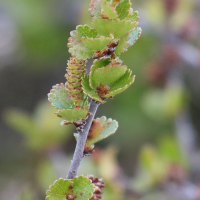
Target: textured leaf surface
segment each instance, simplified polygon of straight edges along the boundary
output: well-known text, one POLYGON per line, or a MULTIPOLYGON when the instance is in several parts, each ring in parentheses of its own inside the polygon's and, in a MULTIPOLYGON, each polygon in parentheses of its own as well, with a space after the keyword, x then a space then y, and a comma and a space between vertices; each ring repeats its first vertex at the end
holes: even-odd
POLYGON ((112 19, 116 19, 118 17, 117 13, 113 7, 112 7, 110 2, 105 0, 102 0, 102 8, 104 13, 108 18, 112 19))
POLYGON ((127 17, 126 20, 137 21, 139 19, 138 12, 139 11, 135 11, 127 17))
POLYGON ((62 178, 54 182, 54 183, 49 189, 47 192, 46 200, 66 200, 69 194, 72 198, 73 198, 77 200, 87 200, 91 198, 93 194, 94 190, 94 186, 91 181, 87 177, 81 176, 77 177, 76 176, 73 180, 63 179, 62 178))
POLYGON ((103 127, 100 122, 95 119, 94 119, 90 129, 88 135, 86 143, 90 144, 94 144, 93 141, 94 140, 99 136, 101 135, 103 131, 103 127))
POLYGON ((129 37, 129 33, 128 33, 124 35, 123 35, 120 39, 118 44, 115 50, 115 54, 118 55, 124 52, 125 51, 125 47, 126 47, 130 44, 128 43, 129 37))
POLYGON ((83 109, 69 109, 65 110, 60 110, 57 112, 56 113, 58 116, 65 120, 69 122, 74 122, 78 121, 82 119, 85 119, 87 115, 88 111, 83 109))
POLYGON ((94 20, 92 23, 92 27, 100 34, 108 37, 111 33, 113 33, 115 38, 119 38, 134 28, 139 23, 135 22, 127 21, 125 20, 113 19, 111 20, 94 20))
POLYGON ((92 89, 97 89, 95 88, 99 85, 98 84, 95 80, 96 79, 92 79, 93 74, 95 70, 96 69, 104 67, 110 64, 111 63, 110 58, 102 58, 99 60, 94 60, 93 64, 90 70, 89 78, 89 82, 90 86, 92 89))
POLYGON ((87 25, 78 25, 76 28, 78 35, 78 37, 81 37, 79 38, 83 37, 96 38, 97 34, 94 29, 92 29, 87 25))
POLYGON ((54 105, 57 109, 62 110, 75 108, 74 102, 73 101, 69 99, 68 92, 64 84, 58 84, 54 86, 53 87, 49 94, 48 95, 48 100, 52 103, 53 107, 54 105))
POLYGON ((141 36, 142 30, 140 27, 138 27, 130 31, 130 39, 128 41, 129 45, 125 48, 126 50, 136 42, 139 38, 141 36))
POLYGON ((83 76, 82 84, 83 88, 83 92, 91 98, 99 102, 104 103, 106 102, 104 101, 103 101, 95 91, 95 90, 92 89, 89 85, 89 78, 90 77, 86 76, 84 78, 83 76))
POLYGON ((73 54, 71 55, 78 58, 79 59, 87 59, 92 57, 94 53, 94 50, 90 49, 86 46, 83 43, 81 39, 83 37, 95 38, 97 35, 97 33, 92 29, 89 26, 85 25, 80 25, 76 27, 76 31, 73 31, 70 33, 71 37, 70 36, 68 45, 69 49, 69 53, 73 54))
POLYGON ((102 19, 101 10, 101 0, 92 0, 90 6, 89 10, 88 10, 90 14, 91 17, 93 17, 93 19, 102 19))
POLYGON ((89 141, 89 143, 90 145, 98 142, 114 134, 116 131, 118 127, 118 122, 115 120, 110 119, 112 118, 107 119, 104 115, 103 117, 99 118, 96 119, 97 122, 100 122, 103 127, 103 132, 98 137, 93 139, 94 140, 89 141))
POLYGON ((122 77, 114 83, 110 85, 110 92, 106 95, 104 96, 107 97, 108 97, 116 95, 124 91, 134 82, 135 78, 135 76, 131 76, 133 77, 129 76, 131 75, 131 71, 129 70, 127 70, 123 77, 122 77))
POLYGON ((93 38, 83 37, 82 40, 83 44, 87 46, 85 47, 87 47, 92 50, 96 50, 97 52, 97 50, 101 51, 105 49, 108 44, 113 40, 113 38, 102 36, 98 38, 93 38))
POLYGON ((91 78, 93 79, 99 84, 107 85, 112 83, 119 79, 120 77, 124 75, 127 69, 127 66, 117 65, 108 65, 108 66, 96 69, 95 71, 94 69, 94 73, 92 77, 91 78))
POLYGON ((129 14, 129 10, 131 6, 130 0, 123 0, 116 6, 116 10, 119 17, 119 19, 125 19, 129 14))
POLYGON ((70 186, 74 183, 71 180, 63 179, 62 178, 54 182, 52 186, 51 185, 48 191, 47 189, 47 193, 46 200, 66 200, 66 195, 71 193, 70 186))

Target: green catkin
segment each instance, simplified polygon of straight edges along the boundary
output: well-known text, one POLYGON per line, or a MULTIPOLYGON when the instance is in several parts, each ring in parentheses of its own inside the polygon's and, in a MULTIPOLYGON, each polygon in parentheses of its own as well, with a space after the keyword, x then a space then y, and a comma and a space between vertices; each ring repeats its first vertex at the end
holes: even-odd
POLYGON ((81 84, 82 78, 85 74, 86 72, 85 68, 86 62, 86 60, 78 60, 77 58, 73 57, 68 61, 68 65, 66 77, 67 80, 66 85, 70 99, 74 101, 76 106, 76 107, 80 107, 82 100, 83 102, 84 96, 84 95, 81 84))

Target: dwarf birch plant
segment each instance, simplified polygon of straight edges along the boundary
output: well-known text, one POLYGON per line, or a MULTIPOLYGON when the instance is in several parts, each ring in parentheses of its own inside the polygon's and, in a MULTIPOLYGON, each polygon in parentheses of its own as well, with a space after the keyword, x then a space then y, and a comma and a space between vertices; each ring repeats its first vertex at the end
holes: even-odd
POLYGON ((74 31, 71 31, 68 46, 71 57, 68 63, 66 78, 66 83, 56 84, 52 89, 48 95, 48 99, 57 110, 56 115, 62 119, 61 125, 75 124, 77 132, 74 135, 77 142, 70 168, 65 179, 56 180, 47 192, 46 200, 62 200, 67 199, 88 200, 101 199, 102 188, 105 186, 103 180, 90 176, 86 177, 82 176, 77 176, 78 169, 82 159, 87 154, 91 154, 94 150, 94 144, 106 138, 115 133, 118 127, 118 123, 116 120, 108 119, 104 116, 100 118, 94 119, 97 110, 100 105, 106 103, 107 99, 112 99, 115 95, 119 94, 126 90, 135 80, 135 76, 132 75, 132 71, 125 65, 123 65, 120 59, 120 55, 126 51, 134 44, 141 34, 141 28, 138 27, 138 12, 132 10, 130 0, 92 0, 89 6, 89 13, 92 19, 90 24, 86 25, 78 25, 74 31), (85 68, 87 60, 93 58, 93 64, 91 67, 88 75, 85 68))

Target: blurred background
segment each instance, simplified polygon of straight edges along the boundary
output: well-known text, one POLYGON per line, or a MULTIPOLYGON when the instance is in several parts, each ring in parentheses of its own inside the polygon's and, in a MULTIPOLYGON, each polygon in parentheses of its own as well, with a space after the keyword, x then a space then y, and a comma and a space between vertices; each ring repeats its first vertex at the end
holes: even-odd
MULTIPOLYGON (((104 179, 106 185, 103 196, 107 200, 129 200, 133 199, 149 200, 153 199, 168 200, 200 200, 200 154, 199 150, 200 130, 200 0, 132 0, 132 6, 134 10, 138 10, 140 18, 139 23, 143 30, 142 36, 130 50, 120 57, 136 76, 136 80, 132 87, 100 107, 97 113, 97 117, 105 116, 115 119, 119 122, 119 128, 115 135, 97 144, 95 151, 91 156, 84 159, 81 165, 80 174, 93 174, 104 179)), ((75 29, 76 25, 88 23, 90 19, 88 11, 90 0, 48 0, 0 0, 0 7, 0 199, 7 200, 41 200, 45 198, 45 192, 55 179, 66 176, 75 146, 75 140, 72 134, 75 130, 73 126, 61 126, 59 118, 54 114, 54 110, 47 99, 47 94, 54 84, 65 82, 66 64, 70 56, 66 46, 70 31, 75 29)), ((93 61, 89 61, 87 64, 88 70, 93 61)))

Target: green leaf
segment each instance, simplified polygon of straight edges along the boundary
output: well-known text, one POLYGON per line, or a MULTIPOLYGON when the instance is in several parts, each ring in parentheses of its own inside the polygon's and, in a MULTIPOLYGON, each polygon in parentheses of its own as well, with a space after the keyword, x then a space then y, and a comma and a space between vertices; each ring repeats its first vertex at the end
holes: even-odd
POLYGON ((49 94, 48 95, 48 99, 54 107, 55 107, 60 110, 71 109, 75 108, 75 105, 73 101, 69 99, 68 95, 68 91, 65 86, 65 85, 61 83, 60 85, 58 84, 54 86, 53 87, 49 94))
POLYGON ((75 199, 78 200, 87 200, 91 198, 93 194, 94 190, 94 186, 91 181, 87 177, 81 176, 77 177, 76 176, 73 180, 63 179, 61 178, 53 183, 47 191, 47 193, 46 200, 65 200, 70 196, 75 199))
POLYGON ((131 69, 127 70, 123 77, 122 77, 119 79, 114 83, 110 85, 110 90, 108 94, 106 95, 104 96, 108 98, 108 97, 116 95, 124 91, 134 82, 135 78, 135 76, 132 76, 131 78, 131 70, 129 70, 131 69))
POLYGON ((103 131, 98 137, 94 138, 91 140, 87 140, 87 143, 90 145, 94 144, 114 134, 116 131, 118 127, 118 122, 115 120, 110 119, 112 118, 107 119, 104 115, 103 117, 99 118, 96 119, 96 121, 101 123, 101 126, 103 126, 103 131))
POLYGON ((93 76, 95 69, 101 68, 106 66, 110 64, 111 62, 110 58, 103 58, 102 56, 102 58, 98 60, 96 58, 94 61, 92 66, 90 70, 89 78, 89 82, 90 86, 92 89, 97 89, 95 88, 99 85, 98 84, 95 80, 91 78, 93 76))
POLYGON ((83 76, 82 84, 83 88, 83 92, 91 98, 99 102, 104 103, 107 101, 103 101, 95 91, 95 90, 90 87, 89 82, 89 76, 85 76, 84 78, 83 76))
POLYGON ((134 22, 123 20, 116 19, 108 20, 104 19, 100 20, 97 19, 92 21, 92 27, 100 34, 108 37, 111 33, 115 35, 114 36, 115 38, 119 38, 128 32, 136 26, 138 25, 138 22, 134 22))
POLYGON ((102 36, 98 38, 91 38, 85 37, 81 38, 84 45, 90 49, 93 50, 97 51, 101 51, 105 49, 106 47, 114 38, 107 37, 103 36, 102 36))
POLYGON ((86 119, 88 111, 87 110, 81 109, 76 108, 76 109, 59 110, 56 113, 58 117, 60 117, 68 122, 74 122, 84 119, 86 119))
POLYGON ((138 27, 130 31, 130 39, 128 41, 129 45, 124 49, 126 50, 134 44, 135 44, 135 43, 139 38, 141 36, 142 30, 140 27, 138 27))
POLYGON ((86 46, 83 43, 81 39, 83 37, 95 38, 97 35, 97 34, 94 29, 92 29, 87 25, 80 25, 76 27, 76 31, 73 31, 70 33, 71 37, 70 36, 68 45, 69 49, 69 53, 73 54, 71 55, 78 58, 79 59, 87 59, 92 57, 94 53, 94 50, 90 49, 86 46))
POLYGON ((131 6, 130 0, 123 0, 116 6, 116 10, 119 17, 119 19, 125 19, 129 14, 129 10, 131 6))
POLYGON ((97 34, 94 29, 91 28, 87 25, 78 25, 76 28, 76 30, 78 34, 78 35, 80 38, 83 37, 96 38, 97 34))
POLYGON ((124 52, 125 51, 125 47, 126 47, 130 44, 128 43, 129 37, 129 33, 128 33, 124 35, 123 35, 120 39, 118 44, 115 50, 115 54, 118 55, 124 52))
POLYGON ((138 12, 139 11, 135 11, 127 17, 126 20, 129 20, 133 22, 138 20, 139 19, 138 12))
POLYGON ((47 190, 46 194, 47 196, 46 195, 46 200, 66 200, 66 195, 71 193, 72 192, 71 187, 73 184, 74 183, 70 180, 66 179, 59 178, 61 179, 55 181, 53 184, 53 185, 50 186, 49 190, 47 190))
POLYGON ((81 176, 77 177, 76 176, 73 180, 73 192, 74 196, 77 196, 76 200, 86 200, 90 199, 93 195, 94 190, 94 186, 91 181, 91 179, 90 181, 87 177, 81 176))
POLYGON ((105 0, 102 0, 102 8, 104 13, 108 18, 112 19, 116 19, 118 17, 117 13, 114 8, 115 7, 112 7, 110 2, 105 0))
POLYGON ((90 6, 89 10, 88 10, 90 14, 90 16, 94 19, 102 19, 101 8, 101 0, 92 0, 90 6))
POLYGON ((94 69, 94 74, 90 78, 94 80, 99 84, 107 85, 112 83, 119 79, 120 77, 124 75, 127 69, 127 66, 117 64, 119 65, 109 65, 105 67, 99 68, 95 70, 94 69))
POLYGON ((92 141, 102 134, 104 128, 103 127, 100 122, 98 122, 95 118, 92 123, 91 127, 89 131, 86 143, 90 144, 94 144, 93 143, 92 141))

